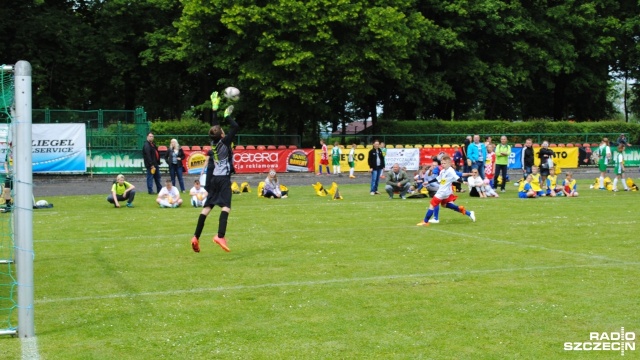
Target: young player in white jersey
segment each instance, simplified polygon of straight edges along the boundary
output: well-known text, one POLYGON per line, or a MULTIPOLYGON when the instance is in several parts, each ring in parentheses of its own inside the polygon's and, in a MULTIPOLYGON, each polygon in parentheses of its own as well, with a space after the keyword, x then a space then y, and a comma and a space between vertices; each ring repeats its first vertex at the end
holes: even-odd
POLYGON ((355 169, 355 156, 356 142, 352 143, 350 151, 348 155, 348 164, 350 169, 349 172, 349 178, 354 179, 355 177, 354 173, 355 169))
POLYGON ((203 207, 204 205, 205 199, 207 198, 208 194, 206 190, 201 185, 200 180, 195 180, 194 182, 194 186, 190 189, 191 203, 193 207, 203 207))
POLYGON ((423 220, 416 225, 421 226, 429 226, 429 219, 433 216, 435 207, 440 205, 463 214, 470 217, 472 221, 476 220, 474 211, 467 211, 463 206, 459 206, 453 203, 457 198, 457 196, 453 194, 452 183, 458 180, 459 176, 451 166, 453 161, 449 155, 444 155, 441 159, 442 170, 437 177, 439 184, 439 188, 435 195, 432 198, 429 207, 423 220))
POLYGON ((607 138, 603 138, 602 142, 596 151, 596 154, 598 158, 598 165, 600 173, 599 182, 599 190, 606 190, 604 183, 604 179, 607 169, 608 162, 611 158, 611 151, 609 146, 609 142, 607 138))
POLYGON ((338 141, 336 141, 333 147, 331 152, 332 154, 332 159, 333 173, 338 175, 341 176, 340 165, 340 160, 342 153, 340 146, 338 141))
POLYGON ((617 153, 615 157, 615 168, 614 168, 616 176, 613 182, 613 191, 616 192, 618 191, 617 186, 618 181, 621 179, 624 187, 624 191, 629 191, 629 188, 626 182, 625 176, 624 174, 625 170, 624 163, 624 151, 625 147, 623 144, 619 144, 617 149, 617 153))

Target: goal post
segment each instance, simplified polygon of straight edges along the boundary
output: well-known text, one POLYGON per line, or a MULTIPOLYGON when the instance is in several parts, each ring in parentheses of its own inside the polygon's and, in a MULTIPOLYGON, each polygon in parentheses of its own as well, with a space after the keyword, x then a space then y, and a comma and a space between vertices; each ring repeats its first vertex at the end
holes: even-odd
POLYGON ((15 252, 16 260, 18 307, 18 337, 23 338, 34 337, 34 278, 33 219, 33 206, 32 201, 33 193, 32 158, 32 69, 30 63, 26 61, 19 61, 14 65, 15 87, 15 98, 14 102, 15 114, 14 123, 12 127, 14 132, 14 172, 15 210, 13 215, 15 220, 14 229, 16 248, 15 252))
POLYGON ((3 193, 4 206, 0 215, 2 229, 1 240, 9 239, 12 244, 0 243, 0 263, 8 269, 0 271, 3 280, 9 279, 9 284, 4 284, 4 291, 0 291, 0 306, 0 310, 8 310, 8 320, 0 319, 0 335, 16 335, 21 338, 35 338, 34 321, 34 282, 33 213, 32 148, 32 68, 28 61, 19 61, 14 65, 2 65, 0 69, 3 81, 0 91, 0 105, 2 112, 1 117, 7 120, 2 129, 3 155, 7 171, 5 184, 10 193, 3 193), (17 310, 17 327, 14 322, 13 310, 17 310), (2 328, 5 322, 8 328, 2 328))

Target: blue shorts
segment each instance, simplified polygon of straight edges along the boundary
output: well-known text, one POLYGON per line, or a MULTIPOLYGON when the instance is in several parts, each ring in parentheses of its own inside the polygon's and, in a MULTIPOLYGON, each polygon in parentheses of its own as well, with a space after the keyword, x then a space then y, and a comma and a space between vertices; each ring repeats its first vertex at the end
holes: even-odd
POLYGON ((525 192, 518 192, 518 197, 521 198, 527 198, 527 193, 525 192))

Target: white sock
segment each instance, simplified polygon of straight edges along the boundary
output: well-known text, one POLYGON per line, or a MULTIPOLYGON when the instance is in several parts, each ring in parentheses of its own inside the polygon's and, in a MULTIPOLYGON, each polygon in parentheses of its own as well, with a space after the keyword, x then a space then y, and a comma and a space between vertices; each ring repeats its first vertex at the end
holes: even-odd
POLYGON ((172 207, 172 206, 168 201, 163 199, 159 203, 160 206, 168 207, 172 207))
POLYGON ((604 187, 604 178, 605 177, 601 176, 599 178, 599 187, 602 188, 604 187))
POLYGON ((617 186, 618 178, 616 177, 613 182, 613 189, 616 190, 617 188, 617 186))
POLYGON ((350 176, 353 176, 354 174, 354 168, 350 168, 350 176))
POLYGON ((626 180, 624 177, 621 179, 625 190, 629 190, 629 188, 626 182, 626 180))

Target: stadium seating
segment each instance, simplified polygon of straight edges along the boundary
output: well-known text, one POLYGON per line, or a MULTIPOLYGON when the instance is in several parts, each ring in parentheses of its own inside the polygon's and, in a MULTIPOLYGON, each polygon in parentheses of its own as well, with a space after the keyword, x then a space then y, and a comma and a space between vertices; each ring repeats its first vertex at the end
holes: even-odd
POLYGON ((426 144, 422 147, 425 148, 432 148, 432 145, 428 144, 426 144))
POLYGON ((237 150, 243 150, 246 148, 242 145, 236 145, 235 148, 237 150))
POLYGON ((416 144, 415 146, 414 144, 414 148, 420 149, 424 147, 420 144, 416 144))
POLYGON ((540 147, 540 144, 536 143, 534 143, 533 146, 534 148, 539 147, 540 147))
POLYGON ((357 145, 356 148, 359 149, 363 149, 366 147, 362 145, 357 145))
POLYGON ((442 146, 441 144, 442 148, 451 148, 451 145, 449 144, 442 144, 442 146))
POLYGON ((276 149, 285 149, 288 147, 285 145, 280 145, 276 147, 278 148, 276 149))
POLYGON ((201 151, 201 147, 197 145, 193 146, 191 146, 191 151, 201 151))
POLYGON ((211 146, 203 146, 202 151, 206 153, 211 150, 211 146))
MULTIPOLYGON (((404 146, 402 145, 395 145, 395 148, 404 148, 404 146)), ((393 148, 393 146, 388 147, 391 148, 393 148)))
POLYGON ((439 149, 443 147, 439 144, 434 144, 432 147, 435 149, 439 149))
POLYGON ((566 147, 574 147, 574 144, 572 143, 568 143, 567 142, 566 147))
POLYGON ((246 148, 248 150, 254 150, 257 148, 253 145, 247 145, 246 148))
POLYGON ((513 147, 517 148, 521 148, 524 146, 520 143, 517 143, 513 145, 515 146, 513 147))
POLYGON ((288 149, 297 149, 297 146, 295 145, 290 145, 289 144, 288 149))
POLYGON ((403 146, 406 148, 414 148, 414 146, 409 144, 403 146))
POLYGON ((163 146, 158 146, 158 151, 160 152, 164 152, 162 151, 166 152, 168 150, 167 146, 161 145, 163 146))
POLYGON ((271 150, 273 150, 277 149, 276 146, 272 145, 268 145, 266 148, 266 149, 271 150))
POLYGON ((263 145, 257 145, 256 148, 256 150, 266 150, 266 147, 263 145))
POLYGON ((191 150, 189 146, 184 145, 180 147, 182 148, 182 150, 186 152, 190 151, 191 150))

